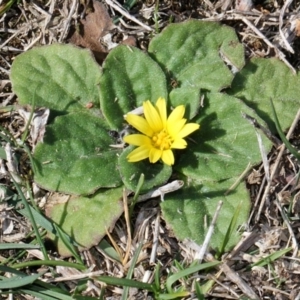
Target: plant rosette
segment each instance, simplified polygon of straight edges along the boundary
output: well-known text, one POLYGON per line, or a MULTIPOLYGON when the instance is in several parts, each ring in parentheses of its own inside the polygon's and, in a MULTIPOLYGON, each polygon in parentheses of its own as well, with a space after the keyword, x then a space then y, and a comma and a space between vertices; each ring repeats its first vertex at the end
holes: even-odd
MULTIPOLYGON (((243 118, 241 112, 253 117, 265 127, 267 123, 273 131, 270 106, 266 103, 272 97, 276 110, 284 112, 283 128, 288 127, 293 119, 293 107, 299 104, 299 80, 278 60, 254 59, 245 65, 244 50, 233 29, 216 23, 191 20, 182 23, 171 24, 151 40, 147 54, 134 47, 121 45, 111 50, 101 68, 95 61, 89 51, 72 46, 56 44, 32 49, 18 56, 12 65, 11 74, 12 85, 21 105, 32 104, 49 108, 51 112, 43 142, 37 145, 33 154, 34 181, 45 189, 73 195, 70 202, 52 205, 46 214, 85 249, 97 244, 105 234, 102 222, 97 222, 94 212, 103 217, 107 227, 111 227, 123 212, 119 202, 122 197, 122 187, 135 191, 141 174, 145 174, 145 182, 142 188, 143 194, 166 183, 171 176, 182 180, 186 183, 181 190, 167 196, 161 206, 164 218, 179 239, 191 238, 201 245, 219 200, 224 202, 211 243, 212 247, 226 251, 236 243, 240 236, 236 229, 247 220, 250 204, 249 196, 243 183, 238 184, 239 177, 243 172, 261 160, 255 128, 243 118), (230 221, 237 208, 241 207, 234 229, 230 227, 230 221), (121 133, 127 130, 128 123, 132 126, 130 134, 123 137, 121 133), (141 116, 131 113, 140 107, 144 108, 141 116), (257 89, 267 91, 256 98, 257 89), (121 209, 112 209, 112 203, 121 209), (229 226, 232 235, 227 238, 229 226), (132 145, 124 148, 124 142, 132 145)), ((267 150, 271 148, 271 143, 263 136, 262 141, 267 150)), ((59 241, 59 251, 65 255, 70 254, 59 241)))

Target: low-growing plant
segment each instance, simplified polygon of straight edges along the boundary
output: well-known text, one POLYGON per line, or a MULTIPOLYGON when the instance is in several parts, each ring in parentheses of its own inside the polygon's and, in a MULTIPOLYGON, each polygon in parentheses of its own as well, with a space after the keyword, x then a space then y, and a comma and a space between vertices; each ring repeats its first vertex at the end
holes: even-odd
MULTIPOLYGON (((224 201, 210 244, 217 252, 219 256, 236 244, 239 239, 238 227, 247 221, 250 205, 249 194, 239 175, 261 160, 254 127, 243 118, 241 113, 246 113, 275 133, 276 127, 272 119, 272 109, 269 98, 273 99, 275 110, 281 112, 281 125, 284 130, 291 124, 294 114, 293 107, 299 104, 299 75, 294 75, 280 60, 255 58, 245 64, 243 47, 232 28, 212 22, 190 20, 183 23, 171 24, 151 40, 147 54, 134 47, 121 45, 111 50, 101 68, 95 61, 89 51, 66 45, 57 44, 32 49, 18 56, 12 65, 11 76, 12 85, 21 105, 31 104, 34 97, 36 106, 48 107, 51 111, 44 140, 36 146, 33 155, 34 182, 47 190, 70 194, 68 203, 55 204, 47 210, 47 216, 79 245, 79 250, 86 249, 98 243, 123 212, 121 200, 123 187, 135 192, 141 173, 145 176, 140 192, 144 193, 165 183, 172 177, 184 181, 183 189, 167 195, 161 205, 163 217, 178 239, 190 238, 199 244, 203 242, 206 232, 219 201, 224 201), (129 128, 132 133, 123 139, 122 134, 128 130, 127 121, 137 129, 129 128), (230 227, 230 234, 226 235, 235 210, 239 206, 239 211, 230 227), (141 106, 145 117, 134 115, 141 106), (128 147, 124 144, 124 140, 133 145, 128 147)), ((61 255, 70 256, 72 252, 61 237, 56 241, 61 255)), ((266 149, 270 149, 272 143, 263 136, 263 142, 266 149)))

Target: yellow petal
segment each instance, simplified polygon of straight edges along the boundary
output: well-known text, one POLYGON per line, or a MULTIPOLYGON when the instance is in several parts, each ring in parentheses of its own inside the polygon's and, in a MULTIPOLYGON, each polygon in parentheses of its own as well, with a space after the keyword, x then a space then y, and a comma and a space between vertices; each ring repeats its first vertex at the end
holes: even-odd
POLYGON ((160 97, 160 99, 159 97, 156 103, 156 106, 162 122, 164 128, 166 127, 167 117, 166 102, 164 98, 160 97))
POLYGON ((168 118, 167 122, 168 126, 169 127, 173 127, 171 126, 175 124, 184 117, 185 109, 184 105, 179 105, 181 106, 178 106, 173 110, 168 118))
POLYGON ((178 134, 177 137, 183 138, 195 131, 199 129, 200 127, 200 125, 196 123, 190 123, 186 124, 178 134))
POLYGON ((169 165, 173 165, 174 163, 174 156, 172 150, 165 150, 164 152, 163 150, 162 156, 162 160, 165 164, 169 165))
POLYGON ((155 163, 161 158, 162 154, 163 151, 153 147, 154 148, 151 148, 149 155, 149 159, 151 163, 155 163))
POLYGON ((128 154, 127 158, 128 162, 136 162, 144 159, 149 157, 150 148, 148 146, 144 145, 137 148, 128 154))
POLYGON ((167 130, 170 136, 174 139, 176 139, 179 133, 183 128, 187 120, 185 119, 181 119, 176 122, 171 124, 171 126, 169 122, 168 125, 167 130))
POLYGON ((172 143, 171 148, 174 149, 185 149, 187 145, 187 143, 184 139, 180 138, 177 139, 172 143))
POLYGON ((151 137, 154 133, 153 131, 147 122, 144 118, 133 114, 127 114, 125 118, 126 121, 132 126, 142 133, 143 133, 146 135, 151 137))
POLYGON ((148 136, 140 134, 130 134, 132 135, 128 135, 123 138, 123 141, 129 144, 137 146, 147 145, 151 145, 151 140, 148 136))
POLYGON ((158 112, 149 100, 143 103, 144 113, 146 120, 151 128, 154 132, 158 132, 162 130, 163 128, 163 124, 160 116, 158 112))

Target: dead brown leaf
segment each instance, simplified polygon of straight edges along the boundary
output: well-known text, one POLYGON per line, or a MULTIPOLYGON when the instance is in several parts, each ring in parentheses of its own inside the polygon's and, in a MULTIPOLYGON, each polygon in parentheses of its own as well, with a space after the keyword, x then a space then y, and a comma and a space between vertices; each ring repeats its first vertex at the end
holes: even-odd
POLYGON ((111 31, 114 27, 111 19, 104 5, 96 0, 92 1, 93 11, 88 12, 85 18, 80 20, 80 25, 78 29, 74 33, 70 39, 70 42, 78 46, 90 49, 93 53, 98 63, 102 63, 106 56, 109 50, 105 46, 101 44, 100 39, 111 31))

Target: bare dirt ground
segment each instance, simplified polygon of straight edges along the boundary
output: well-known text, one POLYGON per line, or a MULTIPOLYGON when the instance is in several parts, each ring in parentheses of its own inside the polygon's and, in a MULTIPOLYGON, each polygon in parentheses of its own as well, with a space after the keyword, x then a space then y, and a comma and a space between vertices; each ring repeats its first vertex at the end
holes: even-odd
MULTIPOLYGON (((10 112, 6 108, 17 103, 16 96, 12 93, 9 75, 12 62, 17 55, 36 46, 57 43, 71 43, 91 49, 100 64, 114 45, 122 43, 133 45, 145 50, 152 36, 159 32, 171 22, 180 22, 192 18, 210 21, 218 21, 234 28, 245 48, 247 59, 254 57, 279 57, 292 69, 298 71, 300 64, 299 38, 300 34, 300 1, 209 0, 167 1, 137 1, 131 7, 124 5, 123 1, 104 0, 100 1, 77 0, 19 1, 5 11, 6 0, 0 2, 0 80, 0 124, 18 138, 25 123, 16 111, 10 112), (76 30, 79 26, 84 34, 79 35, 76 30)), ((201 279, 214 279, 214 285, 205 297, 209 299, 259 299, 300 299, 300 259, 298 250, 300 201, 299 188, 296 181, 292 182, 299 170, 298 162, 287 152, 280 149, 273 149, 269 156, 271 170, 275 170, 271 184, 267 184, 263 167, 259 164, 246 180, 253 204, 248 223, 241 243, 223 257, 224 263, 220 270, 203 275, 201 279), (249 265, 264 257, 291 246, 293 251, 264 266, 258 266, 251 269, 249 265), (282 208, 281 203, 291 203, 290 219, 282 208), (275 194, 279 195, 279 201, 275 200, 275 194)), ((193 261, 195 252, 185 244, 176 240, 161 221, 158 238, 160 243, 156 258, 162 264, 161 275, 162 281, 172 267, 174 258, 187 265, 193 261)), ((143 226, 144 235, 137 239, 147 241, 143 250, 144 255, 143 262, 137 265, 133 279, 140 280, 155 268, 148 263, 151 250, 154 224, 159 212, 159 202, 154 200, 135 207, 136 220, 142 218, 147 221, 136 226, 135 233, 143 226)), ((132 252, 126 265, 113 262, 101 252, 99 248, 95 247, 82 253, 85 263, 94 272, 119 277, 125 276, 129 266, 132 252)), ((7 218, 13 219, 13 230, 8 234, 2 233, 2 242, 23 242, 31 226, 13 210, 3 206, 1 214, 2 226, 7 218)), ((59 278, 53 279, 48 271, 44 276, 45 281, 56 282, 60 279, 67 290, 72 291, 78 283, 77 279, 69 280, 74 275, 61 268, 59 278)), ((126 224, 123 217, 117 223, 112 235, 121 249, 126 249, 126 224)), ((91 280, 83 295, 98 297, 102 286, 100 282, 91 280)), ((119 299, 122 291, 116 287, 106 287, 104 299, 119 299)), ((130 293, 130 299, 153 299, 146 292, 132 289, 130 293)), ((293 145, 299 145, 300 127, 296 123, 292 136, 293 145)), ((20 162, 22 175, 30 173, 29 161, 20 162)), ((9 179, 0 171, 0 182, 14 189, 9 179)), ((17 253, 10 251, 2 251, 0 258, 2 262, 17 253)), ((50 256, 60 258, 53 248, 49 247, 50 256)), ((39 254, 32 252, 21 259, 29 259, 39 254)), ((191 293, 193 290, 192 279, 186 282, 191 293)), ((35 299, 30 296, 24 295, 18 299, 35 299)), ((192 293, 187 299, 197 299, 192 293)), ((5 167, 1 161, 1 169, 5 167)))

